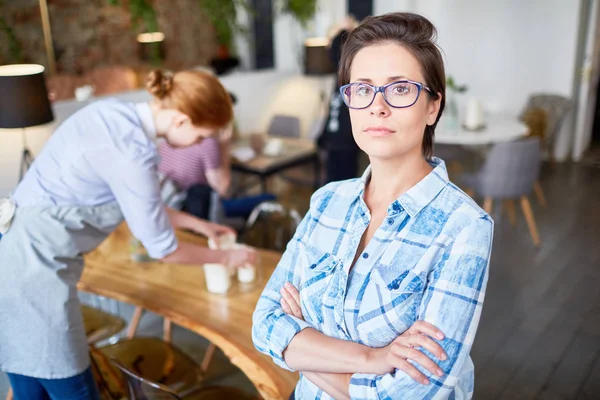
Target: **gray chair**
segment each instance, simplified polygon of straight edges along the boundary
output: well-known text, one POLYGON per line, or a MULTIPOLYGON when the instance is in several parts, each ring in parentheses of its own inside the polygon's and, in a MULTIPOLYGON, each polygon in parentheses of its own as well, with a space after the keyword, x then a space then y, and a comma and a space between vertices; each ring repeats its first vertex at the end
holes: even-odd
POLYGON ((300 138, 301 134, 300 125, 300 119, 294 116, 280 115, 274 115, 271 121, 267 132, 269 136, 274 136, 290 138, 300 138))
POLYGON ((547 122, 544 140, 542 144, 543 150, 546 153, 552 158, 555 142, 566 117, 572 106, 572 102, 570 99, 560 95, 545 93, 535 93, 530 96, 526 105, 520 115, 520 119, 523 120, 530 109, 540 109, 546 112, 547 118, 547 122))
POLYGON ((243 243, 254 247, 278 251, 283 251, 293 236, 302 219, 299 213, 294 209, 288 209, 279 203, 275 202, 264 202, 256 207, 252 212, 248 219, 242 238, 243 243))
POLYGON ((491 213, 494 200, 504 200, 512 224, 516 222, 514 199, 520 199, 522 209, 533 241, 536 246, 541 245, 530 203, 527 196, 532 192, 539 175, 541 159, 539 138, 529 138, 522 140, 495 144, 488 154, 483 166, 479 172, 462 176, 462 183, 472 191, 485 198, 483 207, 486 212, 491 213))

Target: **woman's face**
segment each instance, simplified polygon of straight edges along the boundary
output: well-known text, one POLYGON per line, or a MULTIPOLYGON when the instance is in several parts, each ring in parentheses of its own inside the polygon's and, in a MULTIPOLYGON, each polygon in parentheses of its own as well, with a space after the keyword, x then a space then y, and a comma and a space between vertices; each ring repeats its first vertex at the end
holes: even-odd
MULTIPOLYGON (((350 109, 350 115, 354 139, 360 148, 368 154, 371 159, 376 158, 384 160, 422 152, 422 143, 425 127, 434 124, 439 110, 441 95, 435 101, 429 96, 428 92, 423 89, 414 105, 406 108, 395 108, 386 103, 381 93, 377 93, 373 102, 370 106, 364 109, 350 109)), ((381 86, 403 79, 407 79, 425 84, 420 63, 407 49, 400 45, 393 43, 382 43, 363 48, 356 55, 352 63, 350 74, 350 82, 365 82, 375 86, 381 86)))
POLYGON ((179 115, 174 116, 172 121, 166 132, 165 137, 170 146, 177 148, 189 147, 189 146, 200 143, 202 140, 215 135, 217 130, 213 128, 194 126, 191 122, 190 118, 185 115, 186 114, 179 113, 179 115))

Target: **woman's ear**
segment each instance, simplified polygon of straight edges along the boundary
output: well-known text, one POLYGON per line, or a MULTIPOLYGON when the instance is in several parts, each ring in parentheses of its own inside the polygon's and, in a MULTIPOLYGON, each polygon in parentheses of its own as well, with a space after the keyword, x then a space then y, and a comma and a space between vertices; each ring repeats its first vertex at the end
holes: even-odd
POLYGON ((190 118, 186 115, 180 112, 175 115, 173 122, 176 127, 180 127, 184 124, 190 120, 190 118))
POLYGON ((440 108, 441 104, 442 94, 438 92, 437 94, 437 98, 434 100, 430 100, 428 103, 427 125, 431 126, 432 125, 434 124, 437 118, 440 108))

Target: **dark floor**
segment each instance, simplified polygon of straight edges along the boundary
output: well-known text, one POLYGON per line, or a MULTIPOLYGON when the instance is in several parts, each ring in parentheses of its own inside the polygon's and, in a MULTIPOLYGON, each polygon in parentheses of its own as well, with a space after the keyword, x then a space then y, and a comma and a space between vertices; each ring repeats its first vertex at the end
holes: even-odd
MULTIPOLYGON (((548 203, 547 209, 541 208, 535 199, 531 199, 542 242, 540 249, 534 248, 522 215, 518 210, 518 227, 511 226, 506 218, 494 213, 496 228, 488 289, 481 322, 472 355, 476 368, 475 399, 572 399, 583 400, 600 399, 600 168, 582 165, 560 164, 544 166, 542 181, 548 203)), ((206 345, 204 340, 183 329, 175 329, 174 341, 195 357, 200 358, 206 345)), ((161 319, 149 314, 143 321, 141 332, 147 334, 160 334, 161 319)), ((287 199, 302 209, 311 193, 296 189, 287 199)), ((250 382, 240 372, 225 382, 252 390, 250 382)), ((0 395, 6 393, 6 379, 0 375, 0 395)), ((121 304, 121 313, 130 317, 131 307, 121 304)))

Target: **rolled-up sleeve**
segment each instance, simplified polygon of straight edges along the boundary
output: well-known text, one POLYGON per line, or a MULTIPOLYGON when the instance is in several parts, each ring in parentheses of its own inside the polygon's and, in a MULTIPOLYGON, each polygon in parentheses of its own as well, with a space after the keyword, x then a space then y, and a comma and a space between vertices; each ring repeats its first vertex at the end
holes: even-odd
POLYGON ((178 243, 163 202, 161 198, 159 181, 156 168, 157 156, 155 151, 147 149, 139 151, 137 157, 133 159, 111 148, 106 148, 87 155, 89 163, 102 166, 99 168, 95 168, 109 187, 120 207, 133 235, 142 242, 151 258, 160 259, 176 250, 178 243))
POLYGON ((396 399, 400 398, 413 399, 446 399, 454 391, 463 368, 470 368, 469 354, 473 344, 481 313, 488 277, 488 269, 493 237, 493 221, 485 215, 464 227, 446 250, 440 260, 429 274, 428 281, 417 319, 427 321, 440 329, 445 335, 445 339, 437 341, 449 356, 445 362, 439 360, 425 349, 419 349, 439 365, 444 372, 442 378, 433 375, 418 364, 410 362, 431 380, 429 385, 422 385, 400 370, 384 375, 362 374, 354 374, 351 379, 349 390, 352 399, 396 399))
POLYGON ((303 239, 309 233, 312 220, 310 209, 296 230, 295 235, 289 243, 279 263, 267 284, 258 302, 253 315, 253 323, 252 334, 255 347, 261 352, 272 357, 275 363, 285 369, 293 371, 283 359, 283 353, 296 334, 310 326, 308 323, 285 313, 280 304, 281 296, 280 291, 286 282, 292 283, 295 287, 299 287, 300 277, 295 268, 299 250, 298 241, 303 239))

